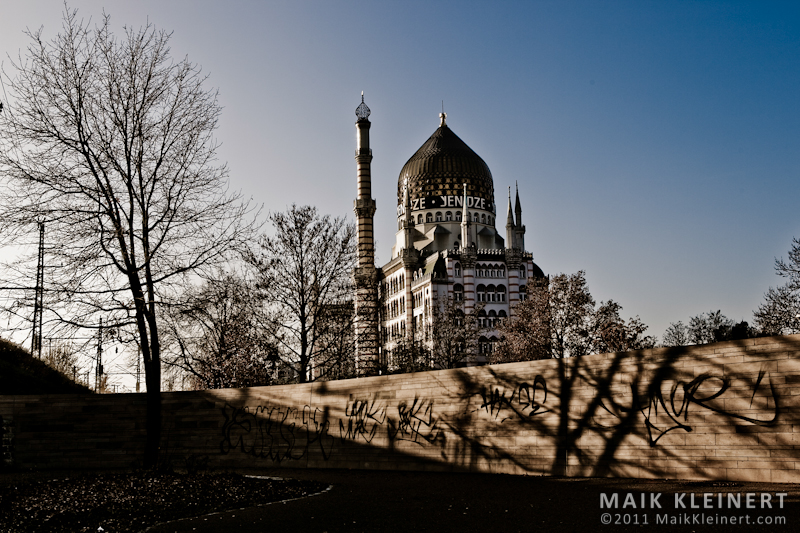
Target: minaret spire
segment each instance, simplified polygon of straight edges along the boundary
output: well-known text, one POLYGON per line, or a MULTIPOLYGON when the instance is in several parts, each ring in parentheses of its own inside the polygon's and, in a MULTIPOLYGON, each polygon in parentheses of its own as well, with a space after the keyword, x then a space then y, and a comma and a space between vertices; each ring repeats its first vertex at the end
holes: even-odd
POLYGON ((470 226, 470 222, 467 201, 467 184, 463 183, 463 204, 462 209, 461 232, 462 247, 466 248, 471 245, 469 232, 470 226))
POLYGON ((514 231, 516 238, 515 244, 520 250, 524 251, 525 249, 524 237, 526 229, 522 222, 522 209, 518 189, 518 183, 516 183, 516 199, 515 206, 516 222, 514 231))
POLYGON ((357 162, 357 196, 354 202, 354 210, 357 221, 358 245, 358 262, 354 272, 355 293, 355 329, 356 351, 356 372, 361 375, 375 374, 379 357, 377 272, 374 264, 375 260, 373 226, 373 219, 376 208, 375 200, 371 196, 371 167, 372 153, 369 140, 369 131, 371 124, 368 118, 371 112, 364 100, 364 95, 362 90, 362 100, 355 112, 356 116, 357 142, 355 158, 357 162))
POLYGON ((517 248, 515 241, 516 241, 515 233, 514 232, 515 228, 513 212, 512 208, 510 187, 509 185, 508 192, 507 221, 506 226, 506 240, 507 238, 506 248, 511 249, 517 248))

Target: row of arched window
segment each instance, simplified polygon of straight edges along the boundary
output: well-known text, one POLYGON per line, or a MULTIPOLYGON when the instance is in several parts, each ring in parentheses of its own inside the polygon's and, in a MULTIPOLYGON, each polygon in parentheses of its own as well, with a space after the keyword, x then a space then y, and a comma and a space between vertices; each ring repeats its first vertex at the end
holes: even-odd
POLYGON ((406 322, 402 321, 391 325, 384 329, 384 336, 390 340, 398 338, 401 338, 405 336, 405 323, 406 322))
MULTIPOLYGON (((506 275, 505 265, 501 264, 478 264, 476 272, 477 277, 486 278, 498 278, 505 279, 506 275)), ((454 265, 454 276, 458 278, 462 277, 462 269, 460 263, 456 262, 454 265)), ((520 278, 525 280, 525 267, 520 267, 520 278)))
POLYGON ((385 311, 387 319, 391 319, 401 314, 405 313, 405 297, 400 297, 400 298, 387 303, 385 306, 385 311))
POLYGON ((495 302, 506 302, 506 287, 503 285, 492 285, 484 286, 483 284, 479 284, 476 289, 477 302, 486 302, 490 303, 495 302))
POLYGON ((386 292, 389 296, 405 288, 405 282, 404 275, 401 273, 400 275, 392 277, 386 280, 385 284, 386 292))
POLYGON ((477 264, 477 277, 505 278, 505 266, 501 264, 477 264))
MULTIPOLYGON (((426 213, 423 218, 423 214, 418 214, 417 219, 417 224, 423 224, 423 219, 425 223, 442 222, 453 222, 451 221, 461 222, 462 218, 461 210, 454 213, 450 211, 445 212, 436 212, 435 214, 431 212, 426 213)), ((483 213, 473 212, 473 222, 478 223, 493 225, 495 220, 493 216, 483 213)))
POLYGON ((482 328, 496 328, 507 316, 506 312, 502 310, 498 312, 491 310, 487 312, 483 309, 478 312, 478 326, 482 328))

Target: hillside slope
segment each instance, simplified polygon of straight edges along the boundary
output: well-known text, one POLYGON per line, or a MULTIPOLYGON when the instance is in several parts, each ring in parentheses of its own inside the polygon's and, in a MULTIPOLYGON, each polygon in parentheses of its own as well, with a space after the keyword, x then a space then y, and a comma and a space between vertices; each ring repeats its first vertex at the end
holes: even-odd
POLYGON ((27 351, 13 343, 0 338, 0 395, 53 394, 92 393, 90 389, 74 382, 34 357, 27 351))

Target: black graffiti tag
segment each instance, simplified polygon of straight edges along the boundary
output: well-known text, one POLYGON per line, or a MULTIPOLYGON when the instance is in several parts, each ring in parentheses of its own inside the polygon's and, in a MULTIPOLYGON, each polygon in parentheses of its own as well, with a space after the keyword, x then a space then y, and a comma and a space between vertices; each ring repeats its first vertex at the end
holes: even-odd
POLYGON ((398 418, 396 422, 389 417, 388 422, 388 432, 390 440, 407 440, 422 445, 421 440, 430 444, 439 439, 444 439, 444 433, 436 427, 438 420, 434 415, 433 401, 427 400, 421 400, 417 396, 410 405, 404 402, 400 403, 397 408, 398 412, 398 418))
POLYGON ((235 449, 258 458, 268 459, 279 463, 286 460, 299 460, 306 456, 311 445, 318 445, 323 458, 327 460, 333 445, 333 438, 328 432, 330 423, 322 416, 322 411, 306 406, 301 409, 281 406, 261 406, 237 408, 226 404, 222 409, 224 420, 220 445, 221 453, 226 454, 235 449))
MULTIPOLYGON (((687 383, 680 381, 673 383, 667 401, 664 397, 659 386, 650 385, 646 406, 639 406, 640 411, 644 417, 650 447, 655 447, 659 439, 671 431, 678 429, 690 432, 694 429, 688 424, 690 407, 692 405, 759 426, 771 426, 777 421, 779 413, 778 400, 774 387, 770 381, 770 391, 774 407, 772 419, 762 420, 742 415, 708 404, 713 400, 722 396, 730 387, 730 383, 726 378, 704 373, 687 383), (660 410, 665 413, 670 421, 665 425, 658 426, 654 420, 660 410), (718 386, 706 396, 699 396, 698 391, 707 387, 716 380, 718 386), (677 399, 679 390, 683 392, 681 400, 677 399)), ((765 375, 763 369, 759 374, 753 389, 751 400, 751 405, 765 375)))
POLYGON ((369 444, 374 438, 379 426, 384 424, 386 417, 386 408, 377 406, 375 400, 355 400, 348 403, 345 409, 346 423, 342 420, 339 421, 340 433, 340 438, 355 440, 360 437, 369 444))
POLYGON ((483 388, 480 393, 482 403, 476 411, 482 410, 497 419, 504 411, 508 411, 507 415, 500 419, 500 423, 507 420, 514 414, 523 419, 527 416, 534 416, 547 412, 547 409, 542 409, 547 400, 547 386, 544 377, 537 374, 532 385, 524 381, 516 389, 502 391, 498 388, 491 389, 483 388))

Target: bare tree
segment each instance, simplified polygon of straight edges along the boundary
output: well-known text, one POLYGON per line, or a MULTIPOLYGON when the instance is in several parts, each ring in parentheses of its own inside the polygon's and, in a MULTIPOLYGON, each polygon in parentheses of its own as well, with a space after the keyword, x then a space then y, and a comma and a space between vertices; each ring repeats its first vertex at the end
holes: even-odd
POLYGON ((595 302, 587 286, 584 270, 573 274, 559 274, 548 278, 530 279, 528 283, 528 298, 514 307, 514 316, 500 326, 503 338, 493 358, 492 362, 507 362, 550 358, 577 357, 589 354, 642 349, 655 346, 655 338, 643 335, 647 328, 637 316, 626 321, 619 316, 623 307, 611 300, 604 302, 595 310, 595 302))
POLYGON ((43 357, 44 362, 57 371, 75 381, 77 381, 77 372, 78 356, 77 351, 74 346, 64 342, 57 342, 56 344, 48 347, 43 357))
POLYGON ((552 358, 552 338, 550 312, 550 301, 549 282, 548 278, 530 278, 527 284, 526 299, 516 305, 513 311, 513 316, 501 323, 499 329, 503 338, 489 360, 493 363, 516 362, 552 358))
POLYGON ((734 325, 733 321, 722 315, 721 310, 713 311, 706 313, 702 313, 696 316, 691 317, 689 322, 688 329, 689 342, 692 344, 706 344, 716 342, 721 340, 725 340, 724 330, 729 330, 734 325))
MULTIPOLYGON (((15 76, 4 76, 11 96, 0 118, 0 175, 4 176, 0 215, 1 234, 14 244, 24 244, 38 220, 47 223, 46 265, 54 265, 47 271, 46 310, 61 323, 77 328, 96 327, 101 317, 119 332, 133 332, 143 355, 147 389, 147 434, 145 465, 156 465, 160 436, 161 346, 157 308, 170 303, 187 275, 222 262, 227 252, 250 235, 253 223, 242 222, 249 208, 227 190, 227 168, 216 161, 217 144, 213 137, 221 110, 215 91, 205 89, 206 76, 189 59, 173 60, 168 46, 170 34, 148 25, 138 30, 127 28, 121 37, 114 36, 107 15, 94 27, 78 18, 76 11, 65 11, 61 33, 46 43, 41 30, 27 34, 32 39, 25 55, 12 64, 15 76)), ((8 313, 19 312, 13 303, 25 297, 23 290, 33 257, 24 257, 16 265, 18 294, 9 296, 8 313)))
POLYGON ((296 381, 303 382, 320 378, 330 369, 340 367, 342 360, 353 356, 352 272, 355 265, 356 235, 354 225, 344 223, 344 219, 319 215, 314 207, 293 205, 286 213, 274 213, 269 216, 273 232, 272 236, 262 236, 254 250, 249 254, 248 261, 255 269, 262 300, 270 311, 267 326, 277 334, 280 361, 294 374, 296 381))
POLYGON ((670 323, 663 336, 662 340, 662 344, 667 347, 676 346, 685 346, 689 344, 688 327, 681 321, 674 323, 670 323))
POLYGON ((255 288, 244 278, 234 274, 221 273, 216 279, 207 280, 202 286, 189 288, 179 304, 166 309, 164 319, 166 348, 164 360, 190 374, 193 388, 216 388, 266 385, 271 383, 277 360, 276 338, 265 326, 255 288))
POLYGON ((800 240, 793 238, 787 261, 776 259, 775 264, 776 273, 788 281, 784 284, 774 289, 770 288, 765 295, 764 301, 754 313, 756 324, 762 333, 774 335, 781 334, 791 334, 800 332, 800 240))
POLYGON ((478 303, 471 313, 465 313, 463 301, 456 301, 450 296, 440 304, 435 302, 432 307, 430 331, 430 360, 434 369, 446 369, 455 368, 461 364, 466 363, 478 353, 478 343, 482 330, 477 317, 486 304, 478 303))
POLYGON ((637 315, 625 321, 621 316, 622 306, 612 300, 600 304, 594 314, 593 335, 594 333, 592 353, 606 353, 645 349, 654 347, 656 343, 656 337, 643 335, 648 328, 637 315))

